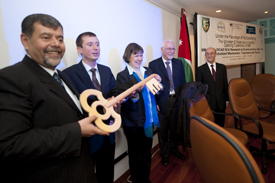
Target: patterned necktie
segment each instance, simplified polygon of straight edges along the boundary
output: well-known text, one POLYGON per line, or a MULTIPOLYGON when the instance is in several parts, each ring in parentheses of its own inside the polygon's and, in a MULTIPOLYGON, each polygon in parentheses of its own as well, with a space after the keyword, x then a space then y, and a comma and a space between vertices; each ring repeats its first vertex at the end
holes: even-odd
POLYGON ((92 72, 92 81, 95 88, 96 89, 100 91, 101 91, 101 87, 96 77, 96 72, 95 74, 96 69, 94 68, 93 67, 90 71, 92 72))
POLYGON ((168 75, 170 84, 170 91, 173 91, 174 89, 174 85, 172 75, 170 65, 169 67, 170 62, 165 62, 167 66, 167 69, 166 67, 168 75))
POLYGON ((214 81, 216 80, 216 73, 214 69, 214 65, 211 65, 212 69, 212 73, 214 81))
POLYGON ((56 81, 63 87, 64 87, 64 85, 59 75, 58 75, 55 71, 53 76, 56 81))

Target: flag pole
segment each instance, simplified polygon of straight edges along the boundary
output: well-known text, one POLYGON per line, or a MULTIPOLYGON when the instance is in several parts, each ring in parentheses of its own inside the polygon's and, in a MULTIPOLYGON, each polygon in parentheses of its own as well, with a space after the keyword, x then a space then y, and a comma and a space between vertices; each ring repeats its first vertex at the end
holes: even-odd
POLYGON ((186 18, 186 12, 184 8, 181 8, 181 24, 180 37, 179 41, 181 42, 179 44, 178 59, 182 60, 184 66, 186 81, 187 82, 193 81, 192 63, 191 56, 191 50, 189 37, 188 26, 186 18))
POLYGON ((185 9, 183 8, 181 8, 181 14, 180 23, 182 23, 183 14, 185 11, 185 9))

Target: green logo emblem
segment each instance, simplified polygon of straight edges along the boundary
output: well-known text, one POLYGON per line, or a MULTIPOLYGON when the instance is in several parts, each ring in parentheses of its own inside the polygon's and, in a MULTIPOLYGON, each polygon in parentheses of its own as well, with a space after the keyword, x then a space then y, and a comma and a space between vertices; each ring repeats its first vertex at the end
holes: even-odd
POLYGON ((202 17, 202 26, 204 31, 207 32, 208 32, 208 31, 210 27, 210 19, 208 18, 202 17))

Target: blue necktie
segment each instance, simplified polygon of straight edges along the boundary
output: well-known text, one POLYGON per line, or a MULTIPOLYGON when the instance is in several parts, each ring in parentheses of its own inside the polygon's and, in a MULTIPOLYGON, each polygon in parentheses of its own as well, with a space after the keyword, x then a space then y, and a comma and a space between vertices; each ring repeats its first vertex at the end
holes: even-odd
POLYGON ((64 85, 59 75, 55 72, 53 76, 56 81, 63 87, 64 87, 64 85))

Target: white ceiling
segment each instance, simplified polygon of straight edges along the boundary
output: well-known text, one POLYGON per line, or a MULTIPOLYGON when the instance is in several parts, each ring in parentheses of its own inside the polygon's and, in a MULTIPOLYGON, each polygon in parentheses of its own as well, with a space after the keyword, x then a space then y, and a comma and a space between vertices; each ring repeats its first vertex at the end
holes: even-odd
POLYGON ((196 12, 199 14, 207 16, 244 22, 253 22, 257 20, 257 19, 261 19, 275 17, 275 0, 148 0, 148 1, 154 2, 174 12, 180 16, 181 8, 184 8, 188 14, 193 14, 196 12), (216 13, 215 10, 222 9, 222 13, 216 13), (264 11, 269 11, 269 14, 264 14, 264 11))

